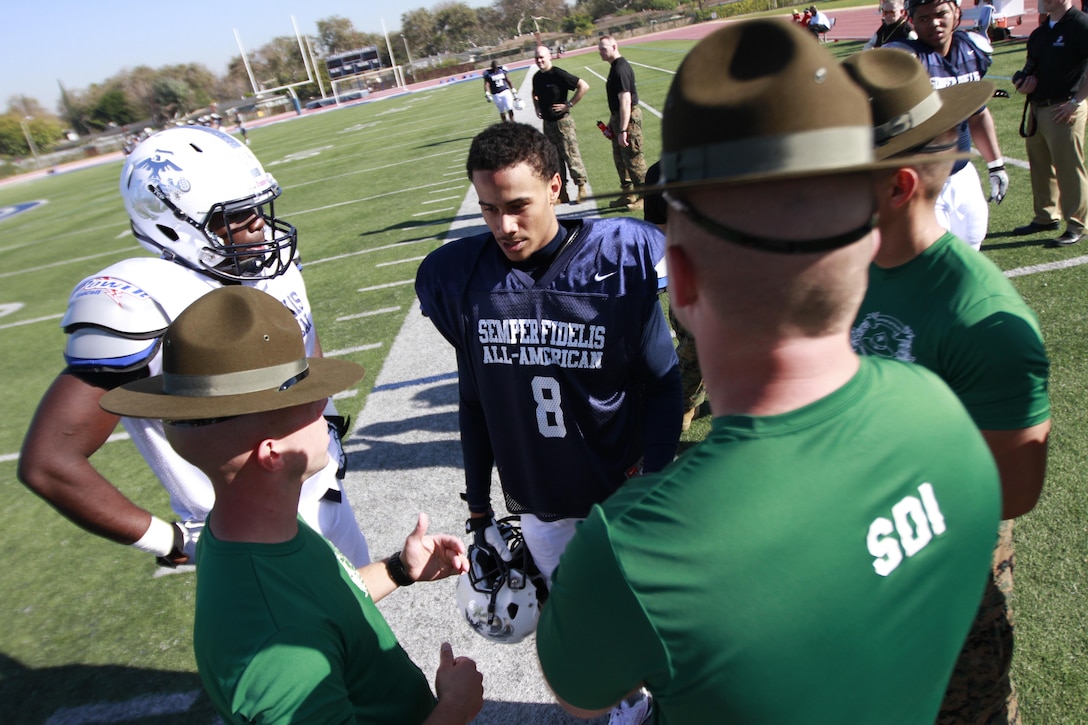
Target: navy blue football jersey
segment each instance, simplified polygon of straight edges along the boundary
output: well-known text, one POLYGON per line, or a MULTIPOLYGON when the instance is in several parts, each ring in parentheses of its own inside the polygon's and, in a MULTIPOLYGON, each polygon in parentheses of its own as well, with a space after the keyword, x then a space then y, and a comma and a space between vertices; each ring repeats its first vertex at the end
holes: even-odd
POLYGON ((510 264, 490 233, 451 242, 429 254, 419 268, 415 285, 423 312, 457 351, 463 443, 470 510, 488 510, 491 459, 472 461, 474 447, 489 445, 511 512, 530 512, 545 520, 586 516, 590 507, 615 491, 643 455, 644 390, 675 374, 678 359, 656 295, 664 281, 664 236, 645 222, 624 218, 578 222, 572 237, 538 279, 510 264), (475 435, 486 437, 485 441, 468 440, 475 435), (479 433, 473 418, 483 421, 479 433))
POLYGON ((494 95, 501 93, 511 88, 508 74, 505 67, 501 66, 494 71, 488 69, 483 72, 483 75, 488 84, 491 93, 494 95))
MULTIPOLYGON (((947 57, 920 40, 906 40, 888 44, 883 47, 905 50, 914 54, 926 69, 934 89, 940 89, 963 83, 978 81, 983 79, 992 63, 992 46, 987 39, 978 33, 956 30, 953 34, 951 47, 947 57)), ((971 138, 968 122, 964 121, 959 127, 958 150, 962 152, 971 152, 971 138)), ((966 159, 955 162, 953 173, 957 172, 969 163, 966 159)))

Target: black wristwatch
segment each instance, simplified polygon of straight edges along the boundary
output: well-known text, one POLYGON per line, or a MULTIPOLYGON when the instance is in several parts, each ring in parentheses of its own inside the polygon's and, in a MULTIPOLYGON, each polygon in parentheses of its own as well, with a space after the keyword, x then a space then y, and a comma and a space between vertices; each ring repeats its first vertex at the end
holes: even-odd
POLYGON ((387 572, 392 580, 400 587, 404 587, 412 585, 415 581, 411 577, 404 566, 400 556, 400 552, 396 552, 385 561, 387 572))

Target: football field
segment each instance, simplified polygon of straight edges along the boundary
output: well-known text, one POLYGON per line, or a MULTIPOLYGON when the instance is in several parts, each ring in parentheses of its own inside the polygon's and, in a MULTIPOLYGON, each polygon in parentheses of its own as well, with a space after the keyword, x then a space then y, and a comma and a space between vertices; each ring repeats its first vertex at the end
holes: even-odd
MULTIPOLYGON (((297 226, 310 299, 326 354, 356 361, 368 370, 363 382, 336 399, 340 411, 356 418, 346 445, 349 455, 348 493, 376 558, 399 548, 420 510, 430 513, 433 530, 461 532, 464 520, 453 353, 418 311, 412 284, 420 259, 447 240, 484 228, 464 167, 469 141, 499 115, 483 98, 482 80, 474 79, 247 129, 252 149, 285 190, 276 212, 297 226)), ((157 576, 153 558, 84 533, 26 490, 15 478, 18 449, 38 400, 62 365, 60 320, 75 282, 137 252, 117 189, 121 162, 113 160, 88 168, 0 186, 0 390, 6 399, 0 429, 0 721, 6 723, 209 723, 217 721, 196 676, 191 644, 195 576, 190 573, 157 576)), ((1012 183, 1007 200, 991 209, 990 234, 983 251, 1005 270, 1041 319, 1050 357, 1054 424, 1047 484, 1037 509, 1017 522, 1016 612, 1018 629, 1015 675, 1026 723, 1081 723, 1088 708, 1088 634, 1083 593, 1088 579, 1088 489, 1083 471, 1088 435, 1085 321, 1088 292, 1088 249, 1044 249, 1041 238, 1016 238, 1009 231, 1031 218, 1031 198, 1022 140, 1016 136, 1022 102, 1014 95, 991 103, 1012 183)), ((485 677, 486 705, 477 723, 573 723, 554 705, 539 675, 532 641, 512 646, 493 645, 471 632, 454 607, 454 581, 448 580, 396 592, 379 604, 401 641, 432 683, 441 641, 477 661, 485 677)), ((555 64, 587 80, 592 90, 573 111, 590 185, 598 193, 618 186, 609 144, 594 126, 608 116, 604 92, 605 64, 594 52, 563 56, 555 64)), ((650 160, 660 155, 659 115, 673 74, 692 42, 651 40, 621 46, 636 70, 650 160)), ((92 462, 130 498, 164 518, 170 518, 167 498, 120 429, 92 462)), ((1002 89, 1023 60, 1022 42, 1000 45, 991 75, 1002 89)), ((710 417, 703 415, 684 438, 690 442, 706 434, 710 417)), ((561 214, 615 213, 589 205, 561 207, 561 214)), ((860 48, 860 42, 829 45, 841 57, 860 48)), ((530 102, 518 119, 537 123, 530 102)), ((520 87, 526 75, 522 69, 512 75, 520 87)), ((586 616, 609 616, 605 607, 586 616)))

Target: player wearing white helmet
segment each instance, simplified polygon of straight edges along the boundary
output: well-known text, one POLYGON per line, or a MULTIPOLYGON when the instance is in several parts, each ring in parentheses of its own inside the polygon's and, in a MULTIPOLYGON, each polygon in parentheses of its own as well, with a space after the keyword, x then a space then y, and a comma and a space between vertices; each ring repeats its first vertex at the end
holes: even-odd
MULTIPOLYGON (((73 522, 92 533, 155 555, 164 566, 192 563, 196 543, 215 495, 205 475, 179 457, 165 440, 161 422, 118 417, 102 410, 97 401, 109 390, 131 380, 158 374, 162 367, 161 337, 169 323, 197 298, 226 284, 245 284, 273 295, 292 311, 304 335, 308 357, 321 354, 304 283, 297 262, 297 233, 294 227, 275 216, 274 205, 281 188, 244 144, 217 130, 198 126, 168 129, 141 142, 126 159, 119 186, 137 241, 160 256, 125 259, 80 282, 72 292, 62 326, 68 335, 64 357, 67 365, 44 395, 24 441, 18 469, 19 479, 73 522), (128 499, 90 464, 90 458, 105 442, 120 421, 167 493, 178 522, 168 524, 128 499)), ((341 486, 344 458, 339 440, 346 427, 330 402, 325 412, 339 435, 330 435, 330 464, 304 483, 298 511, 307 523, 334 543, 358 567, 369 562, 368 547, 341 486)))

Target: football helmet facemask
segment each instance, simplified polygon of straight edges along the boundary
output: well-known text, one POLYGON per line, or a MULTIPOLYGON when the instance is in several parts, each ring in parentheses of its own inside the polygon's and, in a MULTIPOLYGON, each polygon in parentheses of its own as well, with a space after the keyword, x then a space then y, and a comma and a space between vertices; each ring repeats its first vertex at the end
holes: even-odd
POLYGON ((274 200, 282 193, 277 183, 245 145, 219 130, 201 126, 169 128, 145 139, 127 156, 120 178, 120 189, 135 237, 144 248, 225 282, 276 277, 286 271, 297 251, 297 230, 274 214, 274 200), (255 224, 257 216, 263 221, 263 239, 257 242, 236 238, 240 231, 255 224))
POLYGON ((522 641, 536 629, 541 606, 547 597, 547 588, 543 577, 536 568, 522 537, 518 517, 513 516, 498 520, 498 527, 512 555, 510 562, 504 562, 492 546, 472 544, 468 547, 469 571, 461 575, 457 583, 456 596, 458 607, 471 627, 483 637, 502 644, 514 644, 522 641))

